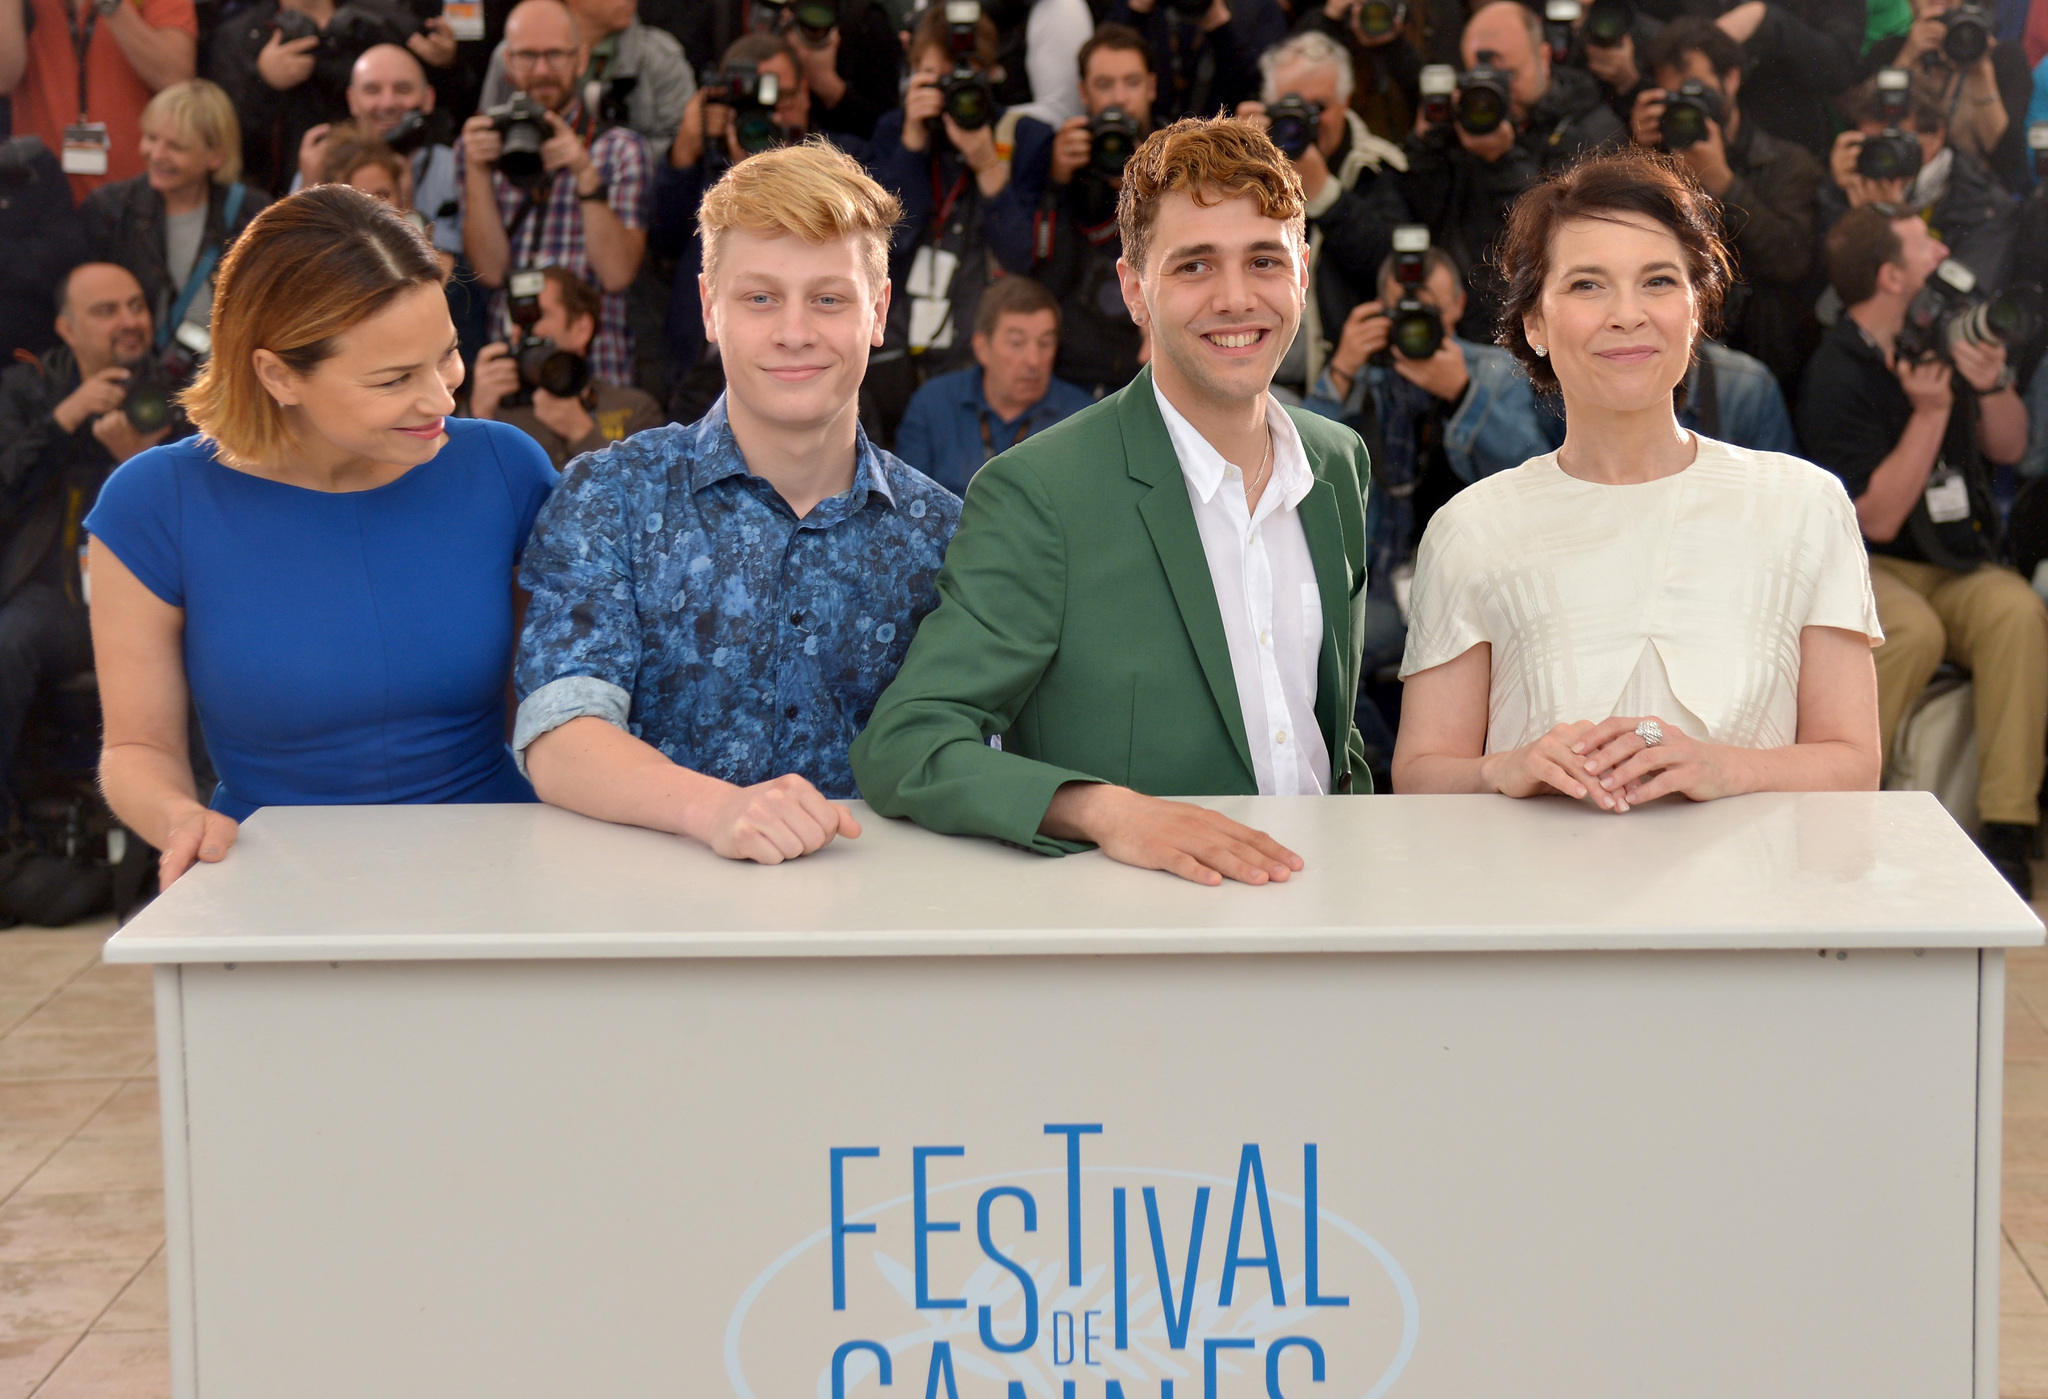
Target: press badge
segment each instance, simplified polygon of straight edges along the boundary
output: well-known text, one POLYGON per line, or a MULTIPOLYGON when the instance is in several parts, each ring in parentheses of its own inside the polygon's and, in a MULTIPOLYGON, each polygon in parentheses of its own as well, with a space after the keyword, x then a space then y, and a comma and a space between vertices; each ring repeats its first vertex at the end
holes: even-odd
POLYGON ((949 293, 960 261, 954 253, 926 245, 918 248, 906 280, 906 289, 911 296, 909 342, 912 352, 950 348, 955 340, 949 293))
POLYGON ((444 0, 441 17, 448 25, 453 37, 459 41, 478 41, 484 38, 484 20, 482 0, 444 0))
POLYGON ((70 125, 63 130, 61 158, 61 170, 68 175, 105 175, 109 167, 109 138, 106 123, 90 122, 70 125))
POLYGON ((1936 524, 1952 523, 1968 519, 1971 513, 1965 479, 1952 469, 1942 465, 1926 487, 1925 502, 1929 517, 1936 524))

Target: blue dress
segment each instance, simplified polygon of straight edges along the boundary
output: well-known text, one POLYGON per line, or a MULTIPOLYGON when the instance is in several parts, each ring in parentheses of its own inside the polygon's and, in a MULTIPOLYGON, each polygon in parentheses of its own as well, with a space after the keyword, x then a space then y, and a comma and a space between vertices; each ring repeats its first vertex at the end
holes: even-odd
POLYGON ((558 478, 541 447, 519 430, 495 422, 448 418, 449 440, 435 458, 374 490, 329 494, 257 477, 217 462, 211 444, 196 438, 152 448, 122 465, 105 484, 85 526, 162 601, 185 610, 184 657, 190 691, 220 783, 211 806, 239 820, 263 805, 388 804, 533 801, 505 743, 506 687, 513 645, 512 576, 536 516, 558 478))

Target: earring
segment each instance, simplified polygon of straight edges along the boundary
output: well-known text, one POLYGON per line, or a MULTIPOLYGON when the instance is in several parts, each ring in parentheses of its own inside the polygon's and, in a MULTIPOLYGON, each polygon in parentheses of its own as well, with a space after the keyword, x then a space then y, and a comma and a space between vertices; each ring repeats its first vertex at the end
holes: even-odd
POLYGON ((1531 347, 1536 354, 1540 357, 1547 356, 1547 350, 1544 346, 1538 345, 1532 345, 1531 347))

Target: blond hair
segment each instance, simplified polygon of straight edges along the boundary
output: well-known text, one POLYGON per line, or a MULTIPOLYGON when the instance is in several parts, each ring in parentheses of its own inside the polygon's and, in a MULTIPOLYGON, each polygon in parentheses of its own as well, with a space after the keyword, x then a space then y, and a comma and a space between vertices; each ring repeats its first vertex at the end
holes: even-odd
POLYGON ((1197 204, 1210 205, 1238 197, 1253 196, 1263 216, 1287 222, 1298 238, 1305 238, 1305 199, 1295 167, 1255 123, 1235 117, 1186 117, 1153 133, 1138 148, 1125 168, 1117 211, 1124 261, 1142 272, 1161 199, 1184 189, 1197 204))
POLYGON ((703 198, 698 218, 706 280, 715 286, 723 234, 734 227, 765 238, 794 234, 813 244, 849 237, 860 238, 870 292, 878 294, 888 277, 887 266, 891 234, 904 214, 899 200, 870 177, 857 161, 821 138, 815 136, 801 144, 755 154, 734 165, 703 198))
POLYGON ((160 123, 180 139, 196 142, 211 152, 221 153, 226 158, 212 176, 213 182, 224 186, 236 182, 242 170, 242 137, 232 101, 221 87, 204 79, 195 79, 168 86, 155 94, 142 111, 139 124, 144 128, 160 123))
POLYGON ((321 183, 268 206, 243 231, 220 263, 211 321, 212 354, 192 386, 179 395, 182 407, 225 462, 246 466, 273 463, 297 446, 284 411, 262 384, 254 367, 255 350, 269 349, 295 374, 305 376, 335 352, 338 337, 415 287, 442 286, 445 274, 424 234, 388 205, 349 186, 321 183))

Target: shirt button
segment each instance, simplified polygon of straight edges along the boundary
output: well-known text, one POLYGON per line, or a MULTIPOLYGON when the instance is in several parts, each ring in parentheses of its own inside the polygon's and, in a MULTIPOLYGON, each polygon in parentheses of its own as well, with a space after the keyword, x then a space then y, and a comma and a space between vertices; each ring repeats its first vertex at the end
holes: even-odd
POLYGON ((804 618, 804 614, 800 612, 792 612, 789 618, 790 624, 794 626, 800 626, 804 618))
POLYGON ((797 718, 800 711, 797 705, 792 704, 786 707, 784 712, 786 717, 793 720, 797 718))
POLYGON ((1270 647, 1271 643, 1270 635, 1270 631, 1266 630, 1262 630, 1259 638, 1261 645, 1270 647))
POLYGON ((1284 745, 1287 741, 1287 733, 1283 730, 1278 730, 1275 735, 1275 742, 1284 745))

